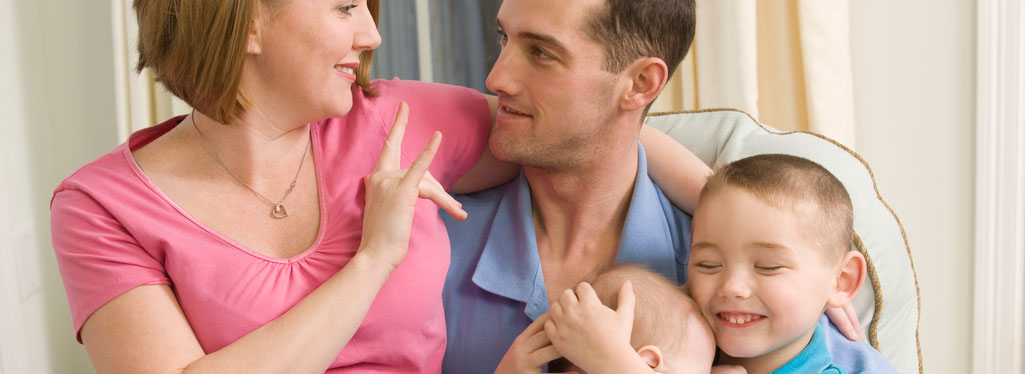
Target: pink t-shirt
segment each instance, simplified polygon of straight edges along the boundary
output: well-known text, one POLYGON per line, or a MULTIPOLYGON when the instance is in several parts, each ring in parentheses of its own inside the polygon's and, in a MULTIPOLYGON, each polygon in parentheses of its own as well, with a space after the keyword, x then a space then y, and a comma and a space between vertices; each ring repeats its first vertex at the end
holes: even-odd
MULTIPOLYGON (((488 106, 482 95, 468 88, 395 80, 373 82, 381 96, 368 98, 354 85, 354 105, 349 115, 312 124, 311 133, 321 206, 321 220, 318 236, 311 248, 289 259, 270 258, 244 247, 194 219, 158 189, 133 160, 132 152, 169 131, 185 117, 179 117, 133 134, 127 142, 66 178, 56 189, 51 203, 52 237, 76 332, 94 311, 117 296, 140 285, 170 284, 193 330, 206 353, 216 351, 281 315, 344 266, 352 258, 360 242, 364 201, 362 178, 372 171, 401 99, 410 105, 410 116, 402 148, 404 168, 415 159, 436 129, 445 136, 429 171, 447 188, 475 164, 484 148, 490 119, 488 106)), ((447 337, 440 293, 449 264, 449 239, 434 204, 422 198, 417 204, 408 254, 380 291, 360 328, 333 362, 328 373, 439 373, 447 337)))

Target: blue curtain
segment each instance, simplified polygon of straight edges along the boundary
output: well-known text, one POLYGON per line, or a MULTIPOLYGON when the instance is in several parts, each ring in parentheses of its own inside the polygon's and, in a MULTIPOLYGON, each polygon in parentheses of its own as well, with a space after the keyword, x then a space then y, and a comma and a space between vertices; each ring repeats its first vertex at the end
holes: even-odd
MULTIPOLYGON (((500 51, 495 32, 495 19, 502 0, 432 0, 430 4, 431 48, 433 81, 473 88, 486 93, 485 80, 500 51)), ((376 51, 372 73, 372 77, 389 79, 396 76, 405 79, 420 79, 419 73, 415 2, 407 0, 381 1, 381 19, 379 27, 382 37, 382 46, 376 51)))
POLYGON ((436 0, 432 2, 431 17, 433 56, 432 60, 434 81, 470 87, 486 93, 485 84, 486 78, 500 51, 495 31, 495 20, 501 0, 436 0))
POLYGON ((399 0, 397 1, 382 1, 378 26, 382 39, 382 44, 375 52, 371 73, 372 79, 391 79, 396 76, 402 79, 415 80, 420 79, 418 57, 418 51, 415 2, 408 0, 399 0))

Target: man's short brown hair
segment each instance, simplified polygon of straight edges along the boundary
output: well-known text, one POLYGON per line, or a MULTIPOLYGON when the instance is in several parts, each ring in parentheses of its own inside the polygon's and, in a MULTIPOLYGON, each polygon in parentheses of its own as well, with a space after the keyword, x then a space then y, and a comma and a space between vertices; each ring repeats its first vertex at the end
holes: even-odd
MULTIPOLYGON (((252 106, 240 86, 243 67, 247 51, 247 40, 260 7, 271 9, 289 0, 234 0, 230 1, 212 0, 134 0, 133 5, 139 25, 138 49, 139 61, 135 69, 139 72, 149 67, 156 78, 172 93, 197 110, 222 123, 234 123, 252 106)), ((366 51, 360 57, 361 62, 356 82, 368 91, 370 63, 373 51, 366 51)), ((368 0, 367 4, 376 23, 379 11, 379 0, 368 0)))
POLYGON ((813 217, 802 217, 811 220, 806 226, 811 236, 831 255, 827 259, 839 259, 843 253, 851 249, 853 238, 853 212, 851 200, 842 183, 831 173, 819 164, 803 158, 784 154, 767 154, 748 157, 728 164, 715 170, 701 192, 699 202, 727 187, 737 187, 748 191, 761 200, 778 209, 795 209, 801 203, 808 203, 817 214, 813 217))
POLYGON ((682 61, 689 49, 694 37, 696 20, 695 0, 606 0, 604 5, 597 8, 591 15, 587 23, 588 32, 599 43, 606 47, 605 69, 611 72, 620 72, 630 64, 641 58, 654 57, 660 58, 667 64, 670 77, 682 61))

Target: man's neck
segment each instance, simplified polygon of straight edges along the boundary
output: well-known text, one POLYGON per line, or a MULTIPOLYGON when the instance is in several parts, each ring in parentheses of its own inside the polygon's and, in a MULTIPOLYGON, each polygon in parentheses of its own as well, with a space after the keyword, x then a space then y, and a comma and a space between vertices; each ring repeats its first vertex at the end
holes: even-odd
POLYGON ((569 170, 554 170, 525 167, 524 172, 532 191, 532 210, 539 251, 545 257, 567 260, 579 257, 586 258, 615 256, 628 209, 638 169, 638 152, 636 142, 631 145, 617 148, 603 148, 605 153, 591 164, 569 170))

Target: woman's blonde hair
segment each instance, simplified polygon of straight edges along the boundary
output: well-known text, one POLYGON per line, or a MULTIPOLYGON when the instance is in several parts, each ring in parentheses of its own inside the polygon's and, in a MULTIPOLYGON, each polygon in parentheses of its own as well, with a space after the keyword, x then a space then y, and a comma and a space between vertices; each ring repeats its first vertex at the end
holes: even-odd
MULTIPOLYGON (((133 0, 139 26, 138 49, 139 61, 135 71, 140 72, 145 68, 150 68, 156 78, 172 93, 194 108, 221 123, 235 123, 252 105, 240 87, 242 71, 247 51, 247 40, 257 14, 258 1, 269 7, 287 0, 133 0)), ((357 73, 357 82, 369 96, 375 95, 368 85, 373 51, 367 51, 360 55, 360 67, 357 73)), ((379 0, 368 0, 367 4, 376 25, 379 15, 379 0)))

